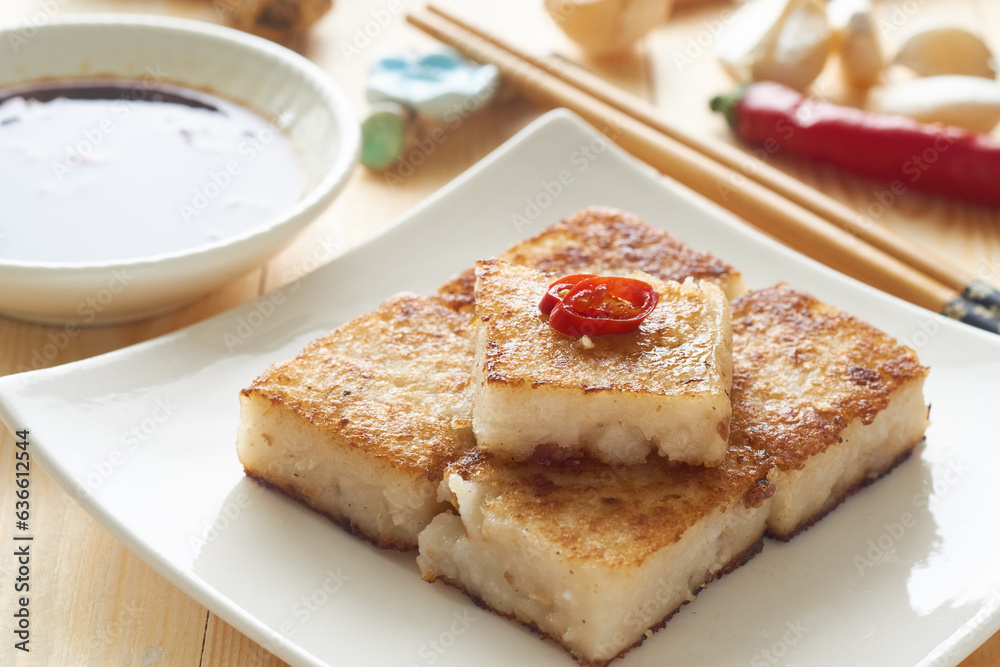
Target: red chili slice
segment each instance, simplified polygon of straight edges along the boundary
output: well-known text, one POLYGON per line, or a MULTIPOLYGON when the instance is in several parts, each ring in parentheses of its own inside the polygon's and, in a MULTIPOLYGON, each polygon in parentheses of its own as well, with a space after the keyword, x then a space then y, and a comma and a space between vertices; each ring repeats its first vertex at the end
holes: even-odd
POLYGON ((539 308, 542 313, 548 315, 551 311, 576 284, 585 279, 596 277, 592 274, 576 274, 561 278, 550 285, 539 304, 539 308))
POLYGON ((590 277, 580 281, 552 308, 549 318, 550 325, 558 331, 573 337, 631 333, 637 330, 642 322, 653 310, 658 302, 658 293, 646 282, 630 278, 614 277, 590 277))

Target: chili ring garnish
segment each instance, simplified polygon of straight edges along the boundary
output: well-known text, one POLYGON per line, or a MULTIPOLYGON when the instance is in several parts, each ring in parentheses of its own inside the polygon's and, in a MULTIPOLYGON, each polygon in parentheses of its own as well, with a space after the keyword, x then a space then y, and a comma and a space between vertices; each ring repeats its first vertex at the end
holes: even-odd
MULTIPOLYGON (((558 331, 573 337, 632 333, 636 330, 658 304, 658 292, 649 284, 638 279, 619 277, 584 277, 563 295, 561 300, 554 304, 549 314, 549 324, 558 331)), ((553 291, 551 287, 547 296, 553 291)), ((566 279, 580 277, 571 276, 566 279)))
POLYGON ((550 285, 539 304, 539 308, 542 313, 548 315, 551 311, 576 284, 585 279, 596 277, 592 274, 575 274, 558 279, 550 285))

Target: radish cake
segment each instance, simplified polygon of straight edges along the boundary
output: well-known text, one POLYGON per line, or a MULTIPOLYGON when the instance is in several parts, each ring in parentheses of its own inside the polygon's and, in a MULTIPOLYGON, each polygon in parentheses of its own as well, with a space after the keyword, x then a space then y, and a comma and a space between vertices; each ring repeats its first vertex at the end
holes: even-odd
POLYGON ((732 374, 730 308, 719 286, 705 281, 666 282, 640 275, 658 295, 659 302, 633 334, 574 338, 554 329, 539 311, 539 302, 553 278, 535 270, 496 260, 480 261, 475 296, 476 319, 475 358, 472 368, 473 400, 473 429, 479 446, 499 456, 522 461, 531 457, 539 445, 546 456, 575 455, 586 452, 606 463, 634 464, 643 462, 651 451, 680 462, 714 466, 721 464, 727 447, 731 410, 729 394, 732 374))
MULTIPOLYGON (((626 275, 640 271, 665 281, 683 282, 687 278, 716 283, 731 300, 747 290, 741 272, 715 256, 694 249, 662 229, 652 226, 636 216, 613 208, 593 206, 585 209, 546 228, 536 236, 518 243, 496 257, 509 263, 536 268, 543 272, 561 276, 580 273, 608 275, 626 275)), ((438 292, 461 308, 471 310, 474 303, 475 272, 471 267, 444 285, 438 292)))
POLYGON ((434 298, 403 293, 386 301, 373 312, 354 319, 309 345, 295 358, 271 367, 240 394, 241 420, 237 442, 238 455, 248 475, 277 488, 380 546, 404 550, 415 548, 418 533, 445 507, 437 499, 437 487, 445 467, 474 443, 470 426, 469 364, 473 353, 469 319, 434 298))
POLYGON ((418 563, 425 581, 441 580, 459 588, 498 613, 533 626, 562 645, 583 664, 603 665, 642 641, 710 581, 739 566, 760 550, 773 489, 766 479, 766 468, 751 451, 733 448, 721 466, 712 468, 673 463, 658 456, 639 466, 607 466, 587 457, 554 464, 526 463, 499 460, 480 449, 469 450, 461 461, 449 467, 441 491, 457 512, 438 515, 420 536, 418 563))
POLYGON ((923 438, 929 422, 922 391, 928 369, 920 364, 915 352, 864 321, 821 302, 806 293, 783 284, 749 293, 733 302, 734 358, 732 442, 770 454, 774 467, 770 478, 777 488, 768 525, 770 536, 785 540, 819 519, 857 489, 879 477, 908 455, 923 438))
POLYGON ((607 466, 589 458, 519 463, 495 457, 481 448, 470 449, 446 470, 440 493, 453 510, 436 517, 420 535, 418 563, 424 579, 452 584, 494 611, 531 626, 564 646, 583 665, 603 665, 643 641, 708 581, 740 565, 758 550, 763 532, 783 540, 815 522, 857 488, 889 471, 921 441, 928 421, 921 390, 927 371, 912 352, 875 328, 800 291, 782 285, 749 293, 734 302, 733 433, 724 462, 717 468, 693 466, 653 457, 643 466, 607 466))

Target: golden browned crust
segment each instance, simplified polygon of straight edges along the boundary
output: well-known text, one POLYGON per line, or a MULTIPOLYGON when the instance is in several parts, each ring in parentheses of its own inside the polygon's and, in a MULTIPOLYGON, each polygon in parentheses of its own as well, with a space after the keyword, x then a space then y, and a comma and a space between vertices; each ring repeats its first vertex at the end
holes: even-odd
POLYGON ((330 520, 351 534, 369 542, 378 548, 403 552, 414 550, 414 545, 410 543, 400 543, 378 539, 367 533, 353 522, 346 518, 323 511, 312 504, 312 499, 308 495, 293 487, 288 487, 274 483, 250 469, 244 466, 245 475, 264 487, 275 490, 301 504, 316 513, 330 520))
POLYGON ((888 405, 896 390, 906 383, 924 378, 929 370, 920 364, 915 352, 864 321, 820 302, 806 293, 783 284, 751 292, 731 303, 734 335, 733 408, 731 444, 767 452, 780 470, 801 469, 806 461, 839 441, 843 430, 856 419, 867 425, 888 405))
MULTIPOLYGON (((541 636, 552 641, 561 646, 574 657, 579 664, 585 667, 604 667, 627 654, 631 650, 638 647, 650 636, 664 627, 684 605, 692 601, 687 600, 665 615, 659 622, 652 626, 635 642, 608 660, 598 661, 589 660, 576 654, 556 637, 542 630, 534 623, 525 623, 511 614, 499 612, 484 601, 481 597, 470 591, 461 583, 443 576, 428 580, 432 582, 438 580, 463 592, 480 608, 504 618, 517 622, 541 636)), ((694 591, 694 595, 698 595, 708 583, 718 579, 742 566, 763 550, 763 536, 731 560, 721 569, 711 576, 694 591)))
POLYGON ((470 267, 451 279, 439 289, 438 295, 457 310, 462 310, 471 312, 475 304, 474 290, 476 281, 475 268, 470 267))
MULTIPOLYGON (((688 277, 708 280, 719 285, 730 299, 743 291, 742 277, 736 269, 712 255, 694 250, 668 233, 645 222, 633 215, 611 208, 594 206, 552 225, 536 236, 512 247, 497 257, 509 263, 533 267, 543 272, 564 275, 584 272, 599 274, 626 274, 636 271, 642 271, 662 280, 681 282, 688 277)), ((441 287, 440 293, 458 307, 467 308, 473 304, 474 276, 470 268, 441 287)))
POLYGON ((530 463, 518 464, 495 460, 479 449, 471 449, 448 470, 488 485, 492 511, 529 523, 537 533, 573 558, 601 561, 607 567, 631 567, 678 539, 685 530, 717 507, 730 506, 739 498, 748 506, 760 506, 775 490, 766 479, 771 468, 800 469, 807 460, 837 443, 844 428, 856 419, 868 425, 904 383, 921 379, 928 373, 912 352, 873 327, 784 284, 750 293, 734 303, 734 381, 732 399, 734 412, 729 450, 722 466, 716 469, 674 464, 652 454, 644 465, 623 468, 606 467, 589 460, 552 456, 552 449, 540 448, 530 463))
POLYGON ((637 567, 654 554, 677 542, 686 530, 705 518, 709 513, 741 503, 758 507, 768 495, 767 460, 760 453, 739 447, 731 448, 723 465, 715 468, 672 463, 653 453, 644 464, 632 466, 608 466, 587 457, 566 459, 548 464, 535 462, 514 463, 494 458, 478 447, 470 450, 448 470, 485 487, 483 511, 495 516, 504 516, 530 528, 531 534, 561 553, 568 562, 583 562, 612 569, 637 567))
POLYGON ((473 352, 468 318, 455 312, 440 299, 404 293, 388 300, 372 312, 349 321, 324 338, 311 342, 296 358, 274 365, 252 383, 242 394, 262 398, 291 412, 327 437, 332 446, 359 448, 387 466, 434 481, 440 479, 445 466, 473 443, 469 418, 469 365, 473 352))
MULTIPOLYGON (((715 300, 697 287, 650 280, 661 301, 633 335, 596 337, 589 349, 575 343, 573 338, 554 330, 536 307, 552 279, 531 268, 512 265, 497 259, 479 262, 476 313, 487 340, 482 368, 487 384, 568 390, 578 393, 605 391, 670 397, 716 397, 728 404, 726 393, 730 387, 731 359, 729 332, 721 330, 729 326, 726 299, 714 288, 715 300)), ((717 429, 728 429, 728 421, 717 429)))

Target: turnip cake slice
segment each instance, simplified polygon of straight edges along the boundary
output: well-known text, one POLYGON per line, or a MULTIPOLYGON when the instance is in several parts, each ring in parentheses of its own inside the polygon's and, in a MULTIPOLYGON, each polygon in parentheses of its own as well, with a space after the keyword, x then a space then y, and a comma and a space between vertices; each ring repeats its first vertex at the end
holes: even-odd
POLYGON ((920 364, 915 352, 867 323, 787 285, 751 292, 733 302, 734 356, 732 443, 771 455, 775 468, 768 477, 777 488, 768 525, 770 535, 784 540, 815 522, 861 486, 874 480, 908 456, 923 438, 928 422, 928 408, 921 393, 928 369, 920 364))
POLYGON ((553 278, 533 269, 495 260, 480 261, 476 293, 476 354, 472 369, 473 393, 473 428, 479 446, 500 456, 526 461, 539 445, 558 446, 564 455, 586 452, 607 463, 633 464, 643 462, 652 450, 675 461, 718 466, 724 458, 730 430, 731 330, 729 306, 721 289, 709 282, 663 282, 649 276, 642 277, 659 293, 659 303, 633 334, 576 338, 554 330, 537 307, 553 278))
POLYGON ((784 540, 823 517, 854 490, 886 473, 921 441, 929 419, 921 388, 928 371, 912 351, 872 326, 785 284, 748 293, 733 302, 732 434, 724 462, 717 468, 690 466, 651 455, 644 466, 606 466, 589 458, 519 463, 495 457, 481 448, 470 449, 446 471, 441 489, 455 511, 441 514, 420 534, 418 563, 425 580, 443 579, 495 611, 532 626, 561 643, 583 664, 603 665, 646 637, 706 582, 745 561, 759 547, 761 531, 784 540))
MULTIPOLYGON (((548 227, 536 236, 515 245, 499 255, 498 259, 561 276, 582 273, 609 275, 627 275, 638 270, 663 280, 683 282, 687 278, 712 282, 718 285, 730 300, 746 290, 742 274, 733 267, 711 254, 695 250, 667 232, 649 224, 634 215, 611 208, 594 206, 585 209, 548 227)), ((475 272, 471 267, 444 285, 439 292, 462 308, 471 309, 474 302, 475 272)))
POLYGON ((583 664, 603 665, 644 640, 686 602, 691 601, 705 583, 737 567, 760 550, 772 489, 766 478, 766 467, 751 450, 732 449, 721 467, 711 468, 674 463, 654 455, 645 466, 607 466, 587 457, 552 464, 504 462, 477 448, 447 470, 441 490, 458 512, 438 515, 420 535, 418 563, 425 581, 442 580, 461 589, 496 612, 530 625, 561 644, 583 664))
POLYGON ((445 467, 474 443, 470 426, 469 365, 473 354, 469 317, 457 313, 436 298, 405 294, 390 298, 372 313, 360 316, 306 347, 296 358, 273 366, 241 392, 241 420, 237 444, 238 454, 247 474, 274 486, 381 546, 406 549, 415 548, 417 535, 444 506, 437 499, 437 487, 445 467))

